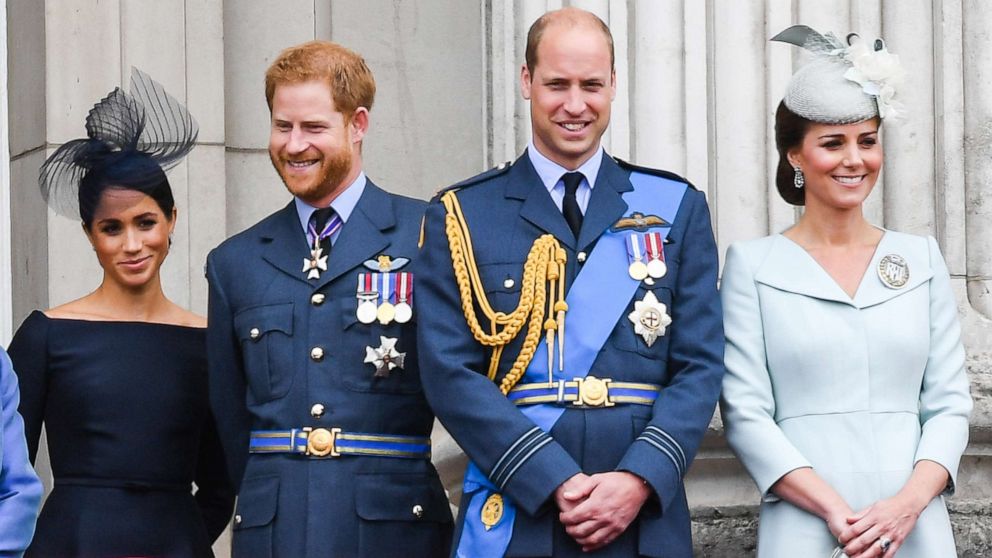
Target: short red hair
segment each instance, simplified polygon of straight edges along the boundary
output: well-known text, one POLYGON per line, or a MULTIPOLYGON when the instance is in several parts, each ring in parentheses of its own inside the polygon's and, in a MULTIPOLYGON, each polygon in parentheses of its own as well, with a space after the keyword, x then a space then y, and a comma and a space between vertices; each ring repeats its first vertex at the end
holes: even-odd
POLYGON ((265 91, 267 103, 271 112, 272 102, 276 87, 281 84, 293 84, 316 80, 324 81, 329 85, 335 108, 349 120, 356 109, 362 106, 371 111, 376 89, 374 77, 362 57, 353 51, 333 42, 315 40, 284 49, 268 68, 265 75, 265 91))

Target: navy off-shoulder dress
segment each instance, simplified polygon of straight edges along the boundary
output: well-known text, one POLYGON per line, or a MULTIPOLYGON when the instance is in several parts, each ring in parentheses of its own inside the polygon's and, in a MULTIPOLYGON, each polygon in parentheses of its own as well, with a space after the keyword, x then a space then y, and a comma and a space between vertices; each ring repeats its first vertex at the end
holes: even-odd
POLYGON ((37 454, 41 429, 45 423, 55 489, 45 502, 28 556, 50 557, 159 556, 212 556, 211 542, 222 532, 231 514, 234 499, 207 399, 205 329, 162 324, 52 319, 37 310, 23 322, 8 350, 20 380, 22 413, 32 462, 37 454))

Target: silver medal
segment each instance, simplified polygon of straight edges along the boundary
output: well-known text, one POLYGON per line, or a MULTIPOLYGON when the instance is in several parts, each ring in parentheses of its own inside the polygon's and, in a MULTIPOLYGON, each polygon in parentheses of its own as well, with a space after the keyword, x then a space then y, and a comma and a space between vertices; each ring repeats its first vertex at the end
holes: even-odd
POLYGON ((364 324, 371 324, 376 320, 377 314, 377 308, 375 303, 371 300, 365 299, 360 302, 357 309, 356 314, 359 321, 364 324))
POLYGON ((647 272, 650 277, 656 279, 663 278, 667 273, 667 265, 662 259, 651 259, 647 265, 647 272))
POLYGON ((894 254, 888 254, 881 259, 877 269, 879 277, 884 284, 889 288, 894 289, 900 289, 906 285, 910 276, 910 272, 905 259, 898 255, 894 254))
POLYGON ((394 320, 399 323, 403 324, 409 322, 412 317, 412 307, 407 303, 401 301, 394 306, 394 320))

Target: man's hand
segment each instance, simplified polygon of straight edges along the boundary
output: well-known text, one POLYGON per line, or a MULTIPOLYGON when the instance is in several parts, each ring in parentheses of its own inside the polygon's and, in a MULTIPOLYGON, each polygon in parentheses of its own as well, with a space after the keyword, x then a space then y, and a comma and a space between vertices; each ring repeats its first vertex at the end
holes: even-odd
POLYGON ((583 473, 578 473, 567 480, 558 487, 555 492, 555 501, 561 512, 566 512, 571 510, 577 505, 587 498, 595 486, 591 481, 591 477, 583 473))
MULTIPOLYGON (((591 489, 584 501, 580 501, 570 509, 561 508, 560 520, 564 525, 567 533, 581 545, 583 551, 588 552, 602 548, 622 534, 637 515, 652 490, 641 478, 631 473, 621 471, 595 474, 590 476, 582 488, 591 489)), ((575 500, 566 498, 566 502, 575 502, 575 500)), ((572 477, 563 487, 577 477, 572 477)))

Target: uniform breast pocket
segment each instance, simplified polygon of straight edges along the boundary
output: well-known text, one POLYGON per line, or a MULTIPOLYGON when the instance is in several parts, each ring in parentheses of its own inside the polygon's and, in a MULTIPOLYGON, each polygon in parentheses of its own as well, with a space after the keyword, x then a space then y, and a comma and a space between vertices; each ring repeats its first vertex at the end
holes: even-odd
MULTIPOLYGON (((516 263, 496 263, 479 265, 479 274, 483 283, 487 299, 490 305, 496 312, 511 313, 518 307, 520 301, 522 277, 524 266, 523 262, 516 263)), ((480 322, 484 329, 489 327, 489 322, 480 313, 480 322)))
POLYGON ((340 354, 338 360, 343 382, 347 389, 358 392, 412 394, 422 392, 417 361, 416 330, 416 314, 419 308, 414 307, 413 318, 403 325, 393 320, 386 324, 375 321, 369 324, 361 323, 356 315, 357 301, 353 298, 341 300, 342 324, 342 342, 337 350, 340 354))
POLYGON ((255 402, 262 403, 283 397, 289 391, 292 381, 292 346, 294 306, 292 302, 286 302, 248 308, 240 311, 234 318, 234 326, 241 344, 244 367, 250 392, 255 402))
POLYGON ((657 285, 649 288, 639 287, 624 313, 620 318, 611 336, 612 343, 617 348, 624 351, 633 352, 652 359, 667 359, 671 326, 672 300, 672 293, 669 288, 657 285))

